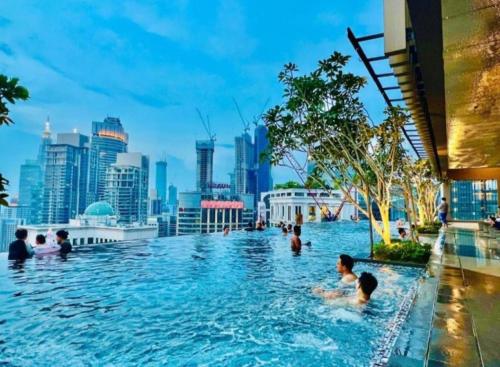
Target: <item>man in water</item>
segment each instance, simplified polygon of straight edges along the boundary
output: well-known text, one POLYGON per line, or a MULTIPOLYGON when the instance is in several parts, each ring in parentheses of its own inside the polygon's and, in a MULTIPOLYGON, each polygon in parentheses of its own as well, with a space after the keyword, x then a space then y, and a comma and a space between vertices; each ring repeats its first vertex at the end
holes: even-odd
POLYGON ((297 253, 301 251, 301 249, 302 243, 300 238, 301 232, 301 227, 297 225, 293 227, 293 230, 294 234, 291 239, 291 250, 297 253))
POLYGON ((65 255, 72 251, 72 246, 70 242, 68 240, 68 232, 64 230, 60 230, 56 232, 56 238, 57 244, 59 244, 61 248, 60 247, 60 251, 61 255, 65 255))
POLYGON ((9 245, 9 250, 8 259, 10 260, 23 261, 30 257, 30 253, 28 251, 27 247, 26 240, 28 236, 28 233, 26 229, 17 229, 15 233, 16 240, 9 245))
POLYGON ((230 231, 230 227, 227 225, 225 225, 223 229, 224 236, 227 236, 228 235, 230 231))
POLYGON ((446 228, 448 227, 447 219, 448 209, 449 207, 447 201, 446 203, 446 198, 443 197, 441 203, 438 207, 438 215, 439 219, 441 222, 443 227, 446 228))
POLYGON ((345 284, 349 284, 355 282, 357 278, 356 274, 352 270, 354 266, 354 259, 350 256, 345 254, 341 254, 338 260, 336 265, 337 267, 337 271, 341 274, 342 278, 341 277, 341 282, 345 284))
POLYGON ((365 304, 369 302, 371 295, 378 285, 377 279, 370 273, 366 272, 362 272, 360 276, 356 282, 356 294, 347 296, 345 293, 338 290, 330 291, 326 291, 321 289, 317 289, 313 290, 314 293, 319 295, 324 298, 330 300, 336 299, 344 297, 349 303, 354 304, 365 304))

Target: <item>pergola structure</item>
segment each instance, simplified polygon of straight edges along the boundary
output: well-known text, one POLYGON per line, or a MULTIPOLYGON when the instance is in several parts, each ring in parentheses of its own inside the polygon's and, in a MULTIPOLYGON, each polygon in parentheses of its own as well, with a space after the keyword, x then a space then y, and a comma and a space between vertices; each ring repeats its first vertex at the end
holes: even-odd
POLYGON ((500 7, 498 0, 384 0, 384 33, 358 37, 348 28, 348 37, 388 104, 395 101, 388 100, 385 92, 395 86, 384 87, 381 80, 386 77, 395 77, 404 103, 411 113, 416 135, 405 132, 406 137, 418 156, 429 158, 437 175, 446 180, 478 180, 495 179, 500 184, 500 7), (360 44, 378 38, 384 38, 384 54, 367 58, 360 44), (382 59, 389 63, 392 73, 377 74, 372 63, 382 59))

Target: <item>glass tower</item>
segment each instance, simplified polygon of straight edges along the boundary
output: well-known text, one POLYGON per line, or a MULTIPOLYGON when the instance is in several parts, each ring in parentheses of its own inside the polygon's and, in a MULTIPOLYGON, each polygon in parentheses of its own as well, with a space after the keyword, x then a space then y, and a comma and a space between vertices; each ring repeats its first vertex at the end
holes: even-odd
POLYGON ((453 219, 466 220, 482 220, 494 215, 498 207, 498 184, 496 180, 468 181, 451 181, 451 215, 453 219))
POLYGON ((106 173, 107 168, 116 161, 118 153, 127 152, 128 136, 123 127, 119 118, 113 117, 106 117, 103 122, 97 121, 92 121, 92 132, 90 150, 89 190, 88 195, 89 204, 93 202, 104 200, 106 173))
POLYGON ((266 127, 262 125, 258 125, 254 132, 255 149, 256 177, 256 187, 255 198, 257 202, 260 200, 260 193, 265 192, 272 190, 271 162, 268 157, 263 157, 264 153, 269 149, 269 142, 267 136, 268 131, 266 127))
POLYGON ((48 224, 67 223, 78 215, 83 213, 87 205, 88 179, 89 147, 89 137, 78 133, 66 133, 64 134, 58 134, 56 144, 48 145, 45 167, 45 175, 43 195, 43 199, 42 222, 48 224))
POLYGON ((28 211, 26 220, 27 224, 40 224, 42 220, 43 184, 43 179, 42 166, 40 165, 38 160, 26 160, 26 162, 20 166, 19 193, 19 198, 18 202, 20 206, 27 206, 28 211))
POLYGON ((157 193, 158 198, 161 200, 161 204, 162 208, 165 208, 167 201, 167 163, 164 159, 156 162, 156 186, 155 186, 157 193))

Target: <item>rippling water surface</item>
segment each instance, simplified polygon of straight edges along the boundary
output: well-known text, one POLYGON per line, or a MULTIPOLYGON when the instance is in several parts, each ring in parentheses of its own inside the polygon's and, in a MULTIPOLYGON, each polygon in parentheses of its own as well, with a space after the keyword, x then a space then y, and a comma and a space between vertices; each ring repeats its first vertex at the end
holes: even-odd
POLYGON ((327 223, 303 226, 303 241, 312 240, 312 248, 303 248, 301 256, 292 256, 289 245, 289 238, 285 238, 275 229, 255 233, 233 232, 227 238, 219 234, 167 238, 150 241, 82 247, 71 253, 66 261, 55 256, 28 260, 23 269, 11 269, 4 253, 0 257, 0 364, 46 366, 129 365, 207 366, 361 366, 368 365, 388 322, 395 314, 406 291, 420 273, 417 269, 356 264, 355 271, 372 271, 379 280, 379 288, 375 291, 371 304, 364 308, 347 308, 329 304, 311 294, 311 288, 315 286, 333 287, 339 278, 334 267, 339 253, 364 256, 368 254, 367 224, 327 223))

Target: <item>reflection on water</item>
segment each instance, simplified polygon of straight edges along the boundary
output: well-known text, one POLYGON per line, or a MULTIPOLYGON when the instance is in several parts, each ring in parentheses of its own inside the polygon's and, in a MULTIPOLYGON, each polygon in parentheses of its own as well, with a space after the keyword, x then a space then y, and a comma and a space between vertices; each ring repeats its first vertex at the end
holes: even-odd
POLYGON ((263 232, 233 232, 226 238, 221 234, 179 237, 138 242, 80 247, 64 261, 54 256, 28 260, 22 269, 9 269, 6 257, 0 258, 0 310, 0 341, 0 361, 16 365, 25 365, 36 361, 37 366, 74 365, 82 361, 89 365, 122 365, 126 364, 234 366, 267 364, 275 366, 286 365, 328 365, 367 366, 379 340, 384 335, 387 322, 394 316, 400 301, 421 270, 406 268, 379 267, 367 264, 356 265, 355 272, 371 271, 378 277, 379 285, 368 307, 333 307, 311 293, 313 286, 333 287, 339 279, 334 267, 339 253, 348 253, 354 256, 366 256, 369 250, 366 224, 326 223, 319 225, 304 226, 302 239, 312 241, 312 248, 303 247, 300 257, 294 257, 290 249, 290 239, 282 236, 278 229, 270 229, 263 232))

